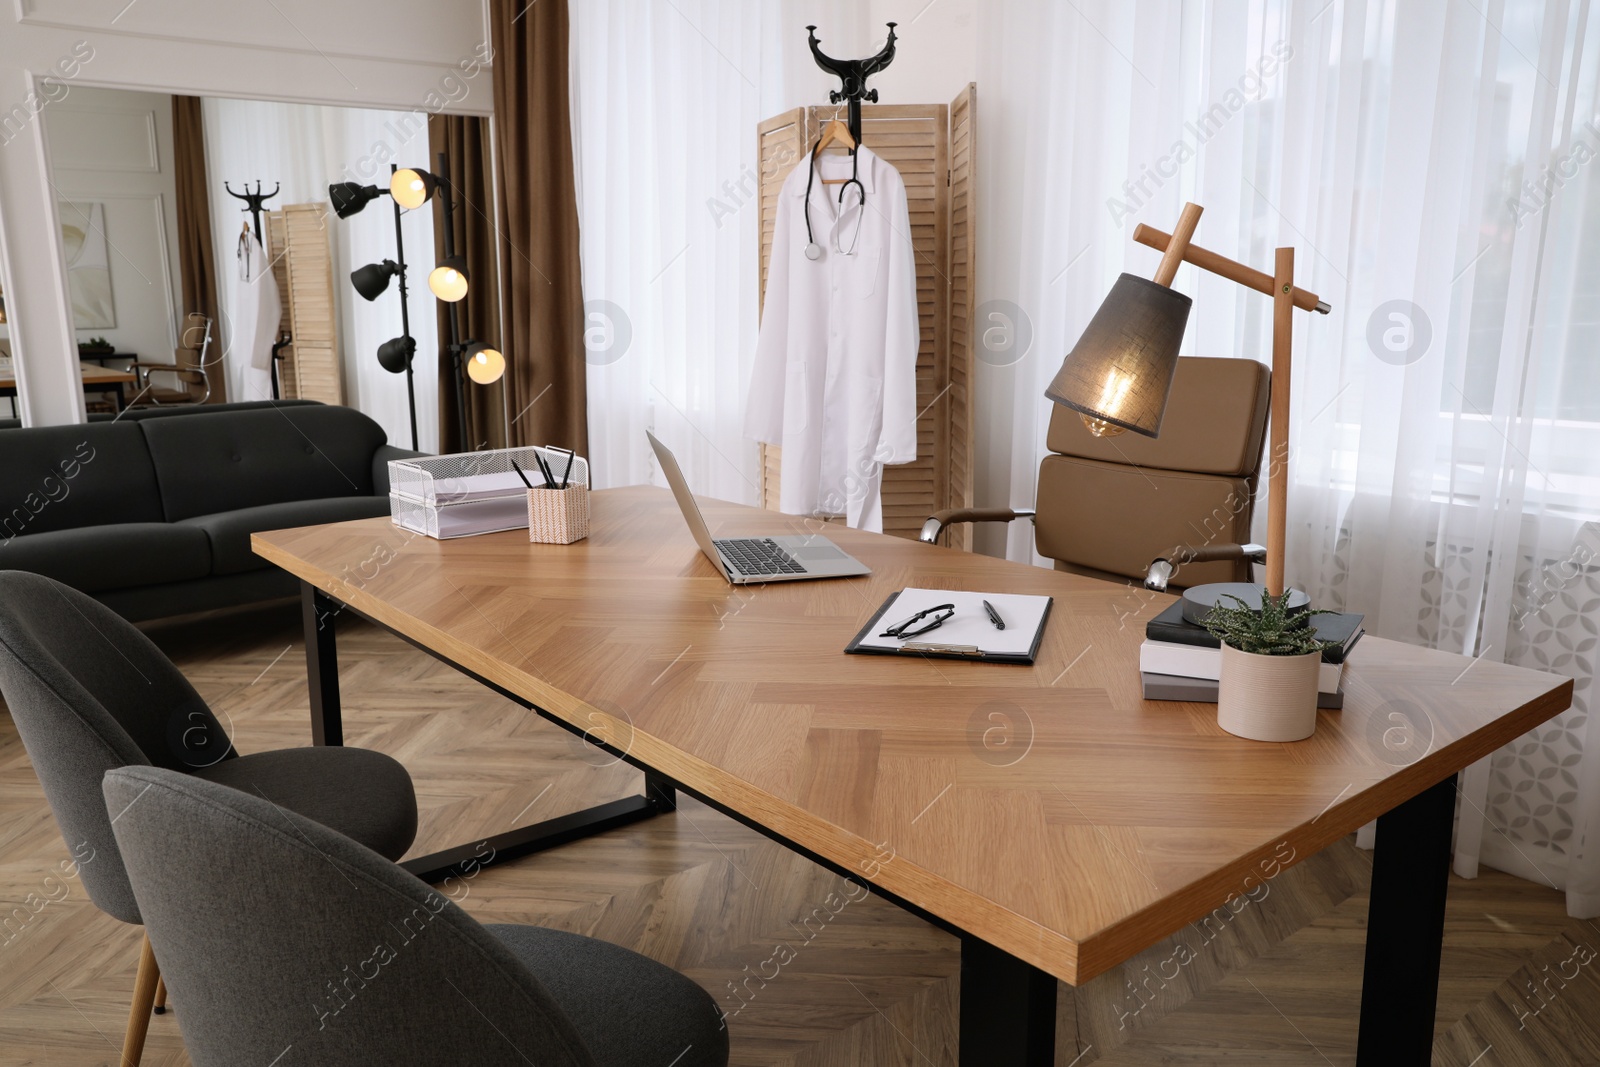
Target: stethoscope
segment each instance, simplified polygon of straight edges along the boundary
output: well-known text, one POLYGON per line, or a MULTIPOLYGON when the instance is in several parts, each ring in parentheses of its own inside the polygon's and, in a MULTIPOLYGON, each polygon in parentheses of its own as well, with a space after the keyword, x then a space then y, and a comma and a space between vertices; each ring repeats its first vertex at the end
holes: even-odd
MULTIPOLYGON (((810 154, 807 186, 804 207, 804 214, 808 238, 804 253, 808 260, 815 261, 821 259, 823 248, 815 242, 809 211, 811 194, 817 171, 817 155, 821 142, 820 137, 810 154)), ((848 252, 835 246, 835 251, 845 255, 853 255, 859 239, 861 224, 864 217, 865 195, 864 186, 858 178, 859 149, 851 152, 852 162, 852 176, 840 186, 838 199, 842 209, 845 192, 851 185, 857 186, 859 197, 857 226, 848 252)))

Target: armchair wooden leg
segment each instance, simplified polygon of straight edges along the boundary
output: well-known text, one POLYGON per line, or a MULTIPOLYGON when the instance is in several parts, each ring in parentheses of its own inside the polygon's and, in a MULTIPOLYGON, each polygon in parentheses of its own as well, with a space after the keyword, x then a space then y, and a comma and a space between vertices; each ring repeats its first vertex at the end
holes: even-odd
POLYGON ((159 1015, 166 1013, 167 993, 163 977, 158 976, 158 980, 154 1000, 154 1014, 159 1015))
POLYGON ((141 952, 122 1055, 122 1067, 138 1067, 141 1059, 157 986, 160 980, 158 967, 149 940, 146 936, 142 941, 141 952))

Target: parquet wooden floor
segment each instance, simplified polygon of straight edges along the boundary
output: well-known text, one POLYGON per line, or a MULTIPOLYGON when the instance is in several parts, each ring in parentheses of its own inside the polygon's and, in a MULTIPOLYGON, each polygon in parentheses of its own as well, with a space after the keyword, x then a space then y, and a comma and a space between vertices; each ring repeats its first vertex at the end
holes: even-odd
MULTIPOLYGON (((839 879, 691 800, 679 812, 478 874, 464 907, 483 921, 533 922, 598 936, 662 959, 705 985, 730 1013, 735 1064, 804 1066, 953 1065, 958 961, 956 941, 876 899, 855 900, 839 879), (770 981, 761 981, 779 944, 794 954, 770 981)), ((1369 857, 1347 840, 1277 877, 1266 894, 1224 925, 1191 927, 1059 1001, 1060 1065, 1352 1064, 1363 950, 1369 857)), ((347 741, 392 753, 412 770, 423 810, 418 852, 637 791, 640 776, 386 634, 348 620, 339 633, 347 741)), ((114 1065, 132 983, 139 932, 103 916, 56 866, 67 855, 9 719, 0 715, 0 1065, 114 1065)), ((1442 1067, 1600 1064, 1600 979, 1595 976, 1600 927, 1566 918, 1559 894, 1495 872, 1452 885, 1434 1059, 1442 1067)), ((242 751, 307 743, 305 671, 296 606, 281 605, 153 626, 149 631, 227 721, 242 751)), ((144 1061, 152 1067, 186 1064, 177 1013, 154 1019, 144 1061)))

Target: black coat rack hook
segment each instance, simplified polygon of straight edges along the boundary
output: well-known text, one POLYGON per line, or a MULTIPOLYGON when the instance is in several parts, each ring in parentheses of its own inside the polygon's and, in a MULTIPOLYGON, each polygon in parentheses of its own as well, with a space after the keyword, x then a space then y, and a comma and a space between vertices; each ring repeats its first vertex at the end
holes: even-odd
POLYGON ((837 103, 843 100, 848 102, 848 127, 857 144, 861 142, 861 118, 860 105, 862 100, 876 103, 879 99, 877 89, 866 89, 866 78, 885 69, 893 60, 896 47, 896 22, 887 22, 888 36, 883 49, 874 56, 862 59, 842 60, 827 56, 821 51, 815 25, 808 25, 809 46, 818 67, 841 78, 841 90, 829 91, 830 102, 837 103))
POLYGON ((249 191, 249 182, 243 183, 243 192, 235 192, 227 182, 224 183, 225 190, 233 197, 243 200, 248 206, 241 211, 248 211, 252 216, 254 233, 257 240, 264 245, 264 240, 260 217, 264 202, 276 196, 281 188, 281 183, 276 183, 272 191, 265 193, 261 191, 261 182, 257 180, 254 192, 249 191))

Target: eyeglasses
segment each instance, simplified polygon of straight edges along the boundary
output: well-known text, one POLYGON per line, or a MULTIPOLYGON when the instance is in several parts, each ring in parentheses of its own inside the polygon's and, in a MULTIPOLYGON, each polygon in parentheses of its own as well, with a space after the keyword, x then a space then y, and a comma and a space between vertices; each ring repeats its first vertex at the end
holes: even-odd
POLYGON ((953 604, 945 604, 926 609, 898 624, 889 627, 879 636, 907 639, 926 633, 939 627, 956 613, 953 604), (916 629, 907 629, 930 615, 932 618, 916 629))

